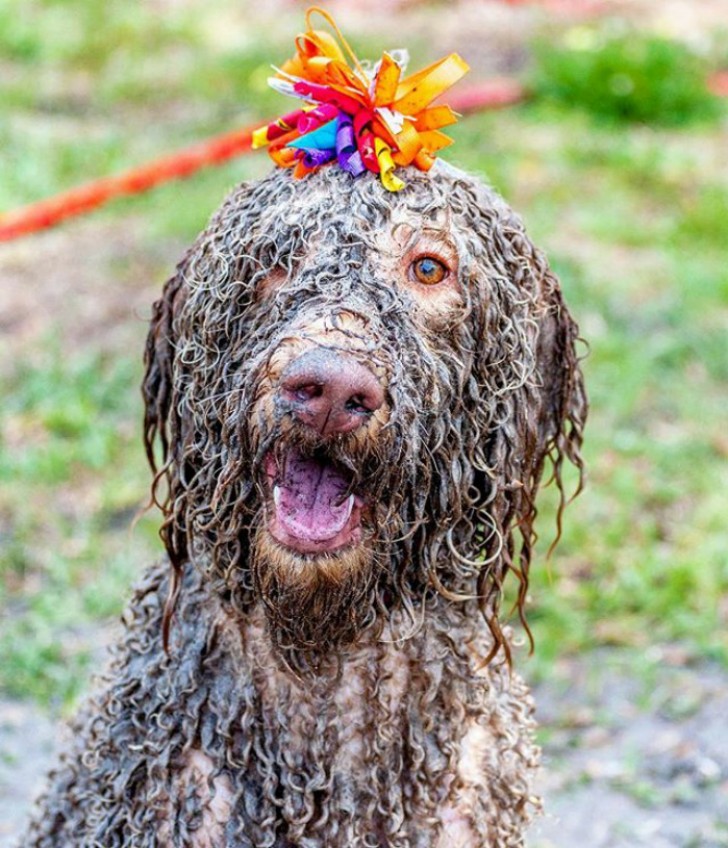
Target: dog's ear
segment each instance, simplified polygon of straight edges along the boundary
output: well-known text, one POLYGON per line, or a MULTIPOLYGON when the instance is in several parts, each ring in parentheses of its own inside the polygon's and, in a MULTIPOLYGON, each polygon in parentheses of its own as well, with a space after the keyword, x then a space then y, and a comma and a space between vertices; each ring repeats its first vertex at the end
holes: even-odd
MULTIPOLYGON (((228 328, 224 321, 210 318, 216 308, 226 309, 235 302, 241 311, 252 299, 254 271, 268 267, 260 256, 250 258, 244 240, 246 236, 245 219, 252 225, 258 219, 254 193, 261 183, 243 183, 230 194, 189 249, 164 287, 161 296, 154 306, 144 354, 145 371, 142 386, 144 406, 144 441, 147 457, 153 473, 152 501, 163 512, 164 520, 160 532, 172 566, 169 595, 164 617, 163 635, 166 647, 170 621, 179 589, 183 569, 189 557, 190 512, 196 506, 194 484, 203 463, 196 437, 198 422, 195 418, 193 388, 206 392, 199 363, 190 352, 191 348, 210 350, 229 343, 228 328), (209 332, 216 332, 225 337, 210 339, 209 332)), ((244 321, 238 321, 235 326, 242 334, 244 321)))
POLYGON ((184 263, 180 263, 175 274, 165 284, 162 295, 154 304, 144 355, 145 372, 142 387, 144 406, 144 443, 149 464, 155 474, 166 465, 169 459, 173 373, 173 366, 175 350, 173 319, 181 301, 184 282, 184 263), (155 454, 157 441, 161 450, 160 462, 155 454))
POLYGON ((563 475, 565 460, 572 463, 578 471, 577 493, 581 486, 583 466, 580 449, 588 405, 577 351, 578 329, 563 300, 560 286, 543 253, 532 244, 519 217, 491 191, 480 186, 474 192, 478 199, 477 211, 469 204, 472 263, 470 272, 479 317, 473 367, 480 417, 475 430, 487 433, 485 445, 485 468, 473 480, 479 493, 473 525, 484 528, 482 549, 484 567, 480 571, 478 593, 496 644, 508 648, 500 627, 498 612, 503 584, 508 572, 518 579, 517 609, 529 635, 524 614, 533 546, 535 541, 536 497, 544 476, 555 483, 560 495, 557 516, 557 540, 566 499, 563 475))
POLYGON ((577 347, 579 340, 578 327, 566 307, 558 280, 547 267, 541 278, 541 304, 536 354, 536 382, 540 397, 537 447, 538 459, 542 464, 548 457, 552 462, 554 478, 560 490, 562 507, 564 502, 561 474, 564 459, 568 460, 579 470, 579 479, 575 495, 581 490, 583 471, 581 449, 588 405, 577 347))
POLYGON ((142 387, 144 406, 144 443, 148 460, 154 476, 152 487, 152 500, 164 513, 164 521, 160 531, 172 568, 169 591, 163 619, 163 639, 166 650, 168 643, 170 622, 179 592, 183 566, 187 559, 186 532, 175 523, 172 513, 171 504, 175 495, 175 481, 172 469, 173 458, 170 448, 180 431, 173 395, 174 378, 175 340, 174 319, 184 299, 184 278, 185 260, 182 261, 165 285, 161 297, 155 302, 146 343, 144 357, 145 372, 142 387))
POLYGON ((526 305, 525 326, 531 355, 531 372, 513 395, 512 400, 519 424, 515 437, 516 451, 510 453, 510 465, 506 470, 509 493, 506 497, 506 511, 520 537, 520 548, 517 552, 511 538, 506 548, 507 568, 517 576, 519 585, 516 607, 531 641, 531 634, 524 617, 532 550, 536 537, 534 526, 537 513, 536 498, 544 478, 557 487, 556 534, 551 550, 560 539, 562 515, 567 502, 582 490, 584 469, 581 449, 588 406, 577 346, 579 339, 578 327, 564 303, 559 281, 551 270, 544 254, 533 245, 520 227, 506 236, 515 252, 508 261, 515 283, 523 287, 526 305), (563 472, 565 460, 573 464, 578 472, 577 483, 571 496, 567 497, 563 472))

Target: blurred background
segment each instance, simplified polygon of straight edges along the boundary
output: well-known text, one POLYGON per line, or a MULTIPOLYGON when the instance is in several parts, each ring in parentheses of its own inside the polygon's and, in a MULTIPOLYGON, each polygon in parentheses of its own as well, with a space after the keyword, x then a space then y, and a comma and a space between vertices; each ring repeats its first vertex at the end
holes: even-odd
MULTIPOLYGON (((532 833, 531 846, 728 846, 728 224, 728 0, 344 1, 327 3, 360 57, 378 57, 384 48, 408 47, 413 71, 455 50, 473 67, 462 87, 501 77, 524 86, 520 104, 470 115, 451 130, 456 142, 444 158, 487 178, 523 216, 532 237, 548 254, 591 349, 585 367, 592 408, 586 442, 589 488, 568 510, 561 544, 550 562, 545 555, 554 533, 554 497, 546 493, 530 605, 536 655, 516 662, 536 688, 547 765, 543 782, 548 814, 532 833)), ((0 845, 8 845, 49 762, 57 717, 68 715, 100 664, 132 582, 160 551, 157 514, 144 511, 150 482, 141 444, 141 356, 151 304, 185 248, 233 184, 269 171, 270 161, 262 151, 33 236, 0 244, 0 845)), ((271 65, 291 56, 307 3, 277 0, 0 0, 0 211, 7 211, 100 176, 114 174, 218 133, 264 122, 288 110, 289 102, 266 87, 271 65)))

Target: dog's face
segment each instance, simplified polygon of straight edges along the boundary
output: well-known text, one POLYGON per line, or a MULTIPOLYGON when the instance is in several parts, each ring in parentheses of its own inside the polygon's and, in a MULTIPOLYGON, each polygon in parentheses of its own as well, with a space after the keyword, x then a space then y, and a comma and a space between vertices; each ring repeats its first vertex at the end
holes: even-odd
POLYGON ((552 458, 558 484, 563 456, 580 465, 579 450, 586 403, 574 347, 577 330, 562 302, 558 284, 513 213, 497 196, 464 174, 439 165, 429 174, 410 173, 406 190, 390 195, 372 175, 355 180, 331 167, 298 182, 282 170, 234 192, 187 255, 156 306, 147 348, 146 437, 150 460, 156 436, 161 438, 168 491, 161 499, 167 516, 162 533, 176 569, 189 555, 203 563, 221 594, 241 613, 263 601, 278 645, 312 653, 346 642, 393 607, 410 610, 430 592, 457 602, 475 596, 499 642, 498 597, 507 570, 517 574, 525 594, 537 489, 546 457, 552 458), (521 551, 514 550, 513 527, 521 531, 521 551))

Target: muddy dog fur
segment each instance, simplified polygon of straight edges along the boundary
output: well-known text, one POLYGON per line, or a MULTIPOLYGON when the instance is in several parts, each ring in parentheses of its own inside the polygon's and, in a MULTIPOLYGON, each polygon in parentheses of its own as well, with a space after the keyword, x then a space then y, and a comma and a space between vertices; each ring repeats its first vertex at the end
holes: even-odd
POLYGON ((587 405, 576 350, 577 328, 565 306, 557 280, 507 204, 479 181, 439 161, 431 172, 406 171, 407 187, 392 195, 370 174, 355 180, 331 166, 300 180, 281 170, 234 190, 183 259, 155 306, 146 350, 145 437, 169 560, 146 572, 123 619, 124 629, 109 669, 75 721, 73 741, 54 770, 22 846, 313 848, 491 848, 523 845, 525 827, 540 805, 531 788, 539 757, 533 738, 532 703, 525 684, 510 667, 510 632, 500 624, 504 583, 511 575, 521 615, 526 600, 538 487, 546 471, 563 495, 562 463, 582 468, 580 450, 587 405))

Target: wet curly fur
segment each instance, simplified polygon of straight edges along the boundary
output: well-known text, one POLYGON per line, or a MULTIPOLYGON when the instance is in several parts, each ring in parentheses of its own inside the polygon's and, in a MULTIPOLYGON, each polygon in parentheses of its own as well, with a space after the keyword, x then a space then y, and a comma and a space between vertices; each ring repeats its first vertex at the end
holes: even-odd
POLYGON ((145 436, 169 560, 146 573, 124 618, 125 631, 101 687, 76 719, 74 740, 53 775, 23 846, 215 846, 335 848, 495 848, 522 845, 524 829, 539 802, 530 792, 539 753, 532 740, 531 696, 510 666, 509 634, 500 625, 504 582, 514 575, 518 609, 523 616, 533 543, 536 494, 547 464, 562 495, 562 463, 568 459, 581 471, 580 447, 587 404, 575 349, 577 330, 545 259, 526 236, 521 221, 492 190, 440 162, 431 173, 407 172, 407 188, 390 195, 372 175, 355 180, 331 167, 297 182, 283 170, 234 191, 184 258, 155 307, 146 353, 145 436), (323 451, 364 498, 360 541, 340 551, 300 555, 270 537, 270 462, 283 462, 291 446, 308 455, 323 451), (282 372, 300 352, 322 347, 366 366, 386 390, 383 407, 357 430, 326 438, 300 425, 276 400, 282 372), (411 276, 412 261, 419 255, 438 256, 451 273, 440 286, 424 286, 411 276))

